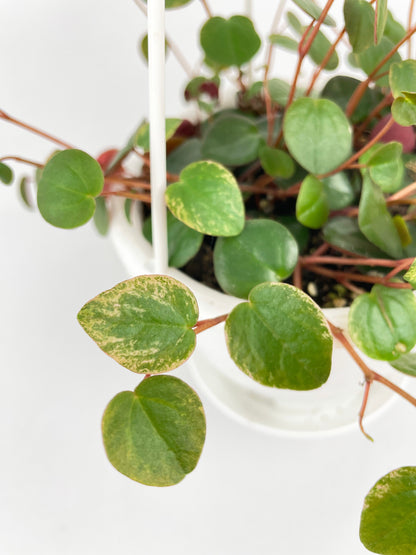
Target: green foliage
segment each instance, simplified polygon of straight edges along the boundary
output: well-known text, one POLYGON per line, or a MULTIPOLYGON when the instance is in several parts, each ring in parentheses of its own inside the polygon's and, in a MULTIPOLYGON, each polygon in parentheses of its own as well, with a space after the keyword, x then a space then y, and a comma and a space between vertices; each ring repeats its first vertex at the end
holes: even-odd
MULTIPOLYGON (((365 50, 359 53, 354 55, 356 64, 368 75, 375 69, 390 52, 393 49, 394 45, 391 40, 386 37, 383 37, 380 42, 376 45, 371 46, 365 50)), ((394 63, 401 61, 401 56, 396 52, 380 69, 378 73, 383 74, 389 71, 390 66, 394 63)), ((380 86, 389 86, 388 75, 384 75, 375 82, 380 86)))
POLYGON ((166 191, 165 196, 167 205, 175 217, 190 227, 202 233, 215 236, 231 236, 238 235, 244 227, 244 217, 245 211, 240 190, 232 173, 222 166, 214 162, 203 161, 193 163, 185 168, 180 175, 180 181, 169 186, 166 191))
POLYGON ((377 0, 377 4, 376 11, 377 9, 376 36, 376 41, 379 42, 383 36, 386 27, 388 15, 387 0, 377 0))
POLYGON ((288 178, 294 174, 295 170, 295 165, 292 158, 287 153, 280 149, 270 147, 264 143, 260 147, 259 152, 259 156, 261 164, 265 172, 270 176, 288 178))
POLYGON ((125 391, 117 395, 108 405, 103 416, 102 430, 105 449, 110 462, 118 471, 132 479, 146 485, 157 486, 168 486, 176 484, 195 468, 198 461, 204 444, 206 427, 204 413, 200 399, 190 387, 177 378, 169 376, 156 376, 143 380, 133 392, 125 391))
POLYGON ((286 143, 290 152, 303 168, 313 174, 323 174, 333 170, 349 157, 352 147, 352 134, 350 124, 341 109, 332 101, 324 99, 300 98, 292 103, 285 116, 283 129, 286 143))
POLYGON ((286 82, 280 79, 275 78, 268 80, 267 84, 269 93, 272 100, 277 104, 281 106, 285 106, 288 101, 290 90, 290 85, 286 82))
POLYGON ((212 17, 205 23, 201 30, 200 37, 201 45, 208 59, 223 67, 231 66, 235 66, 239 67, 248 62, 256 53, 260 49, 261 42, 250 19, 243 16, 232 16, 229 20, 219 17, 212 17))
POLYGON ((312 229, 318 229, 323 226, 327 220, 329 213, 329 203, 326 194, 324 184, 312 175, 308 175, 303 181, 297 198, 296 207, 296 216, 299 222, 312 229))
POLYGON ((326 197, 329 210, 339 210, 348 207, 353 203, 355 196, 355 192, 351 184, 349 177, 346 172, 339 172, 321 180, 324 186, 324 192, 326 197))
POLYGON ((13 179, 13 172, 10 167, 2 162, 0 162, 0 181, 5 184, 8 185, 12 183, 13 179))
POLYGON ((186 286, 171 277, 154 275, 136 277, 118 284, 111 289, 100 294, 83 306, 78 315, 78 320, 84 329, 103 351, 129 370, 140 373, 156 373, 165 372, 178 367, 189 358, 195 348, 195 334, 192 329, 198 319, 198 307, 194 296, 186 286))
POLYGON ((396 141, 385 144, 377 144, 370 148, 360 159, 360 163, 368 165, 369 174, 373 182, 377 184, 384 193, 392 193, 398 190, 402 185, 404 174, 404 164, 402 158, 402 144, 396 141))
POLYGON ((397 359, 412 349, 416 343, 416 300, 412 292, 406 289, 395 289, 376 284, 369 293, 363 294, 355 299, 350 309, 348 327, 351 338, 358 347, 367 355, 375 359, 391 361, 397 359))
MULTIPOLYGON (((194 257, 199 250, 203 240, 203 234, 187 226, 176 218, 168 210, 167 215, 168 253, 168 262, 170 267, 175 267, 179 268, 185 265, 190 259, 194 257)), ((152 223, 151 216, 145 220, 143 227, 143 236, 152 244, 152 223)))
POLYGON ((344 249, 357 255, 372 258, 388 258, 387 254, 370 242, 360 230, 357 220, 343 216, 332 217, 323 228, 323 236, 325 241, 338 247, 344 249))
POLYGON ((371 551, 383 555, 414 555, 416 542, 416 467, 403 467, 392 471, 379 480, 373 487, 365 498, 360 527, 360 538, 365 547, 371 551))
POLYGON ((242 298, 247 298, 252 288, 257 285, 264 282, 278 282, 290 276, 295 268, 298 258, 298 247, 296 241, 292 235, 282 224, 269 220, 260 219, 247 221, 244 229, 239 236, 228 238, 219 238, 216 243, 214 251, 214 269, 217 280, 223 290, 232 295, 242 298))
MULTIPOLYGON (((324 59, 332 45, 325 35, 319 30, 312 43, 308 54, 316 65, 321 65, 324 61, 324 59)), ((324 66, 326 70, 333 70, 337 68, 339 63, 339 59, 337 53, 334 51, 331 55, 328 61, 324 66)), ((306 35, 306 42, 312 32, 312 28, 306 35)), ((307 29, 305 26, 303 29, 303 34, 307 29)))
POLYGON ((273 34, 269 36, 269 40, 271 43, 286 49, 292 51, 296 52, 298 49, 298 42, 294 39, 290 37, 283 35, 277 34, 273 34))
POLYGON ((317 388, 328 379, 331 367, 332 339, 322 313, 312 300, 303 292, 289 285, 280 283, 267 283, 256 286, 250 293, 249 301, 236 306, 226 320, 225 330, 228 349, 233 360, 242 371, 255 380, 267 386, 298 390, 308 390, 317 388))
POLYGON ((170 153, 167 158, 167 171, 173 174, 178 174, 188 165, 194 162, 202 160, 203 156, 201 151, 202 147, 202 143, 201 139, 193 137, 186 141, 185 141, 170 153))
POLYGON ((354 53, 359 53, 363 51, 374 44, 374 25, 375 15, 373 7, 365 0, 345 0, 344 5, 344 13, 345 25, 349 38, 354 53))
POLYGON ((76 149, 59 152, 48 161, 43 170, 38 184, 37 201, 38 207, 42 216, 46 221, 55 226, 68 229, 83 225, 93 217, 96 205, 95 198, 102 192, 104 181, 103 174, 98 162, 84 152, 76 149))
POLYGON ((384 196, 379 186, 375 184, 366 172, 363 178, 363 186, 359 208, 359 212, 358 223, 361 231, 367 238, 370 241, 393 258, 400 258, 403 254, 402 244, 392 218, 387 208, 384 196))
MULTIPOLYGON (((134 134, 133 145, 143 149, 144 152, 148 152, 150 149, 149 123, 146 122, 142 123, 134 134)), ((181 124, 182 120, 177 118, 166 118, 166 142, 173 136, 180 124, 181 124)))
POLYGON ((391 366, 403 373, 411 376, 416 378, 416 353, 411 352, 402 356, 395 360, 390 362, 391 366))
MULTIPOLYGON (((140 42, 140 51, 142 54, 147 63, 148 61, 148 36, 146 33, 140 42)), ((168 49, 168 45, 166 41, 165 42, 165 54, 167 53, 168 49)))
POLYGON ((218 118, 209 129, 203 141, 201 150, 204 158, 213 160, 230 166, 247 164, 256 159, 261 139, 258 129, 251 119, 240 115, 230 114, 218 118))
POLYGON ((99 196, 96 200, 96 209, 93 217, 95 226, 97 230, 100 234, 104 236, 108 233, 109 226, 110 224, 110 220, 105 198, 99 196))
MULTIPOLYGON (((308 15, 310 15, 313 19, 318 20, 320 16, 322 11, 316 4, 313 0, 291 0, 308 15)), ((336 23, 333 18, 327 15, 324 20, 323 23, 330 26, 336 26, 336 23)))
POLYGON ((409 269, 404 276, 404 279, 410 283, 415 290, 416 288, 416 261, 414 261, 409 269))

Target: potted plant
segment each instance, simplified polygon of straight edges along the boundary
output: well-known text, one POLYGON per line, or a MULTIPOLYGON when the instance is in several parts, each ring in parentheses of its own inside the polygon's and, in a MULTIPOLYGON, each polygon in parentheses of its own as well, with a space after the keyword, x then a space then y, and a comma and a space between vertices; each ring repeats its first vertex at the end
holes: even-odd
MULTIPOLYGON (((333 337, 339 341, 364 373, 363 401, 359 417, 361 430, 370 388, 377 381, 416 405, 416 400, 377 371, 377 361, 370 367, 356 351, 345 333, 324 316, 319 306, 349 306, 349 335, 358 348, 372 359, 386 361, 403 373, 415 375, 416 303, 411 289, 416 286, 414 205, 415 201, 414 161, 416 110, 416 61, 402 58, 398 50, 416 33, 416 26, 402 27, 388 11, 387 2, 344 1, 344 19, 332 44, 326 36, 335 23, 330 14, 331 0, 321 10, 312 2, 292 1, 301 11, 299 18, 289 10, 283 16, 292 32, 268 36, 268 60, 261 81, 250 82, 246 69, 262 43, 250 19, 239 15, 226 19, 213 16, 205 2, 208 18, 199 35, 205 58, 205 71, 188 82, 184 95, 206 115, 195 122, 175 118, 166 121, 168 160, 166 202, 169 209, 168 230, 170 264, 184 268, 196 278, 191 259, 198 255, 196 266, 225 292, 243 300, 228 313, 200 320, 195 295, 175 277, 156 275, 139 276, 117 285, 86 304, 77 315, 81 324, 102 349, 128 369, 145 375, 135 391, 119 393, 109 404, 103 418, 103 440, 110 461, 119 471, 142 483, 161 486, 177 483, 196 466, 205 437, 205 421, 198 395, 182 381, 164 373, 181 365, 194 351, 197 334, 225 321, 226 343, 236 367, 265 387, 306 391, 317 389, 330 377, 333 337), (297 60, 294 78, 289 84, 269 74, 272 52, 282 49, 294 50, 297 60), (365 71, 366 80, 329 74, 323 85, 316 85, 324 72, 334 71, 339 63, 337 51, 344 39, 351 45, 349 62, 365 71), (230 76, 229 68, 235 68, 237 87, 234 107, 225 109, 217 102, 222 82, 230 76), (306 56, 317 65, 311 79, 299 87, 299 76, 306 56)), ((82 225, 94 216, 100 229, 107 228, 109 196, 127 199, 126 219, 138 208, 130 201, 139 201, 144 217, 144 234, 150 241, 149 126, 143 122, 122 149, 103 153, 97 160, 79 150, 64 147, 44 164, 13 157, 37 166, 37 203, 42 216, 51 224, 67 229, 82 225), (136 157, 142 163, 138 174, 131 174, 126 159, 136 157)), ((414 510, 412 499, 416 470, 409 467, 396 470, 380 480, 369 494, 363 511, 361 537, 367 548, 379 553, 413 553, 414 528, 400 516, 414 510), (380 522, 393 520, 391 537, 379 537, 380 522)), ((7 184, 14 178, 5 158, 0 163, 0 179, 7 184)), ((28 127, 2 110, 0 118, 28 127)), ((23 197, 27 181, 20 184, 23 197)), ((170 8, 188 2, 172 2, 170 8)))

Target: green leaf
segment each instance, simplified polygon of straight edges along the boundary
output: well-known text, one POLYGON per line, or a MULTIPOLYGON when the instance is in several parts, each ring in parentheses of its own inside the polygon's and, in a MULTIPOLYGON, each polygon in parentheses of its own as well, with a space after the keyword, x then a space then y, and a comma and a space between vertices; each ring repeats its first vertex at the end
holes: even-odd
POLYGON ((416 542, 416 467, 402 467, 387 474, 376 483, 365 498, 363 510, 361 515, 360 538, 365 547, 371 551, 383 555, 414 555, 416 542))
MULTIPOLYGON (((312 17, 313 19, 318 20, 321 14, 322 10, 323 9, 319 8, 313 0, 293 0, 294 3, 303 11, 308 15, 312 17)), ((329 26, 336 26, 336 23, 333 18, 328 15, 324 19, 323 23, 329 26)))
POLYGON ((19 191, 20 197, 25 205, 29 208, 32 209, 34 208, 30 199, 29 192, 28 190, 29 186, 28 180, 25 176, 21 178, 19 185, 19 191))
MULTIPOLYGON (((321 93, 321 98, 326 98, 334 102, 345 112, 346 108, 351 97, 360 83, 360 81, 352 77, 344 76, 335 76, 328 81, 321 93)), ((365 119, 373 107, 381 100, 379 90, 367 88, 351 118, 352 123, 357 123, 365 119)))
POLYGON ((403 97, 400 97, 395 99, 392 105, 391 113, 394 119, 399 125, 405 126, 416 125, 416 106, 414 103, 403 97))
MULTIPOLYGON (((149 123, 147 122, 143 122, 132 137, 133 141, 133 145, 143 149, 147 153, 150 149, 150 144, 149 123)), ((177 118, 166 118, 166 142, 173 136, 180 124, 181 124, 182 120, 177 118)))
POLYGON ((178 174, 188 165, 194 162, 201 160, 203 156, 201 151, 202 147, 202 141, 198 138, 193 137, 185 141, 172 151, 169 154, 167 158, 167 171, 173 174, 178 174))
POLYGON ((143 380, 134 392, 125 391, 114 397, 107 407, 103 416, 102 429, 104 444, 109 461, 118 471, 132 479, 146 485, 157 486, 170 486, 179 482, 194 469, 199 459, 205 439, 206 426, 203 408, 199 397, 189 386, 179 379, 171 376, 155 376, 143 380))
POLYGON ((173 215, 188 226, 202 233, 215 236, 232 236, 240 234, 244 226, 245 211, 241 193, 235 178, 231 172, 219 164, 209 161, 200 161, 187 166, 180 174, 180 181, 169 186, 165 194, 166 203, 173 215))
POLYGON ((297 17, 291 12, 287 12, 286 15, 288 22, 289 25, 296 33, 301 35, 303 31, 303 27, 301 23, 297 17))
POLYGON ((387 4, 387 0, 377 0, 376 14, 377 13, 376 36, 377 42, 379 42, 383 36, 385 29, 387 21, 388 13, 387 4))
POLYGON ((411 234, 407 223, 401 215, 397 214, 393 217, 393 221, 400 238, 402 246, 405 247, 409 246, 412 243, 413 239, 411 234))
POLYGON ((392 64, 389 70, 389 84, 394 98, 402 97, 404 92, 416 92, 416 60, 409 60, 411 59, 392 64))
POLYGON ((401 372, 411 376, 416 377, 416 352, 410 352, 393 361, 390 362, 390 365, 401 372))
POLYGON ((350 336, 359 349, 371 358, 388 361, 397 359, 412 349, 416 342, 416 300, 411 290, 391 288, 376 284, 369 293, 362 294, 353 301, 350 309, 348 327, 350 336))
POLYGON ((94 213, 96 204, 95 199, 102 191, 104 183, 104 177, 100 166, 97 161, 83 151, 77 150, 66 150, 57 153, 48 161, 44 168, 38 185, 37 198, 38 207, 43 218, 52 225, 67 229, 74 228, 82 225, 91 219, 94 213))
POLYGON ((363 51, 374 44, 374 28, 375 12, 371 5, 365 0, 344 0, 344 13, 345 25, 349 38, 354 53, 359 53, 363 51))
POLYGON ((318 229, 324 225, 328 218, 329 212, 329 205, 325 190, 324 184, 314 176, 308 175, 303 181, 297 198, 296 207, 296 217, 301 224, 312 229, 318 229))
POLYGON ((204 25, 201 30, 200 37, 201 45, 207 57, 211 60, 222 66, 235 66, 240 67, 251 59, 260 48, 261 42, 250 19, 246 17, 236 15, 227 20, 221 17, 211 17, 204 25))
POLYGON ((368 166, 371 179, 378 185, 384 193, 392 193, 398 190, 402 184, 405 170, 402 158, 402 152, 403 148, 401 143, 393 141, 386 144, 376 144, 360 158, 360 164, 365 164, 368 166))
POLYGON ((367 238, 370 241, 393 258, 400 258, 403 253, 400 237, 397 231, 392 218, 387 208, 385 199, 381 190, 371 179, 367 173, 364 173, 362 191, 359 208, 358 223, 361 231, 367 238))
MULTIPOLYGON (((148 61, 148 34, 145 34, 140 42, 140 51, 147 63, 148 61)), ((165 39, 165 54, 167 53, 168 49, 168 45, 165 39)))
POLYGON ((282 215, 277 218, 278 223, 280 223, 289 230, 297 242, 298 246, 299 253, 303 253, 306 249, 309 243, 310 233, 309 229, 304 226, 298 222, 295 216, 289 215, 282 215))
POLYGON ((289 83, 279 79, 275 78, 276 79, 271 79, 267 81, 268 86, 268 90, 271 98, 275 103, 281 106, 285 106, 288 102, 290 91, 290 87, 289 83))
POLYGON ((259 150, 259 155, 261 164, 265 172, 269 175, 275 177, 280 177, 289 178, 295 173, 295 165, 293 159, 285 152, 279 149, 270 147, 266 144, 262 144, 259 150))
POLYGON ((324 99, 300 98, 292 103, 286 113, 284 120, 284 135, 287 146, 291 154, 299 163, 303 167, 311 173, 316 174, 331 172, 349 157, 352 147, 352 133, 350 125, 344 113, 334 102, 324 99))
POLYGON ((335 210, 339 210, 349 206, 354 202, 355 194, 347 173, 343 172, 339 172, 321 180, 324 186, 324 190, 330 211, 335 210))
POLYGON ((0 181, 5 184, 8 185, 12 183, 13 179, 13 172, 10 167, 2 162, 0 162, 0 181))
MULTIPOLYGON (((203 240, 203 235, 187 226, 181 222, 168 211, 167 214, 168 252, 169 259, 169 266, 179 268, 185 265, 190 259, 194 257, 199 250, 203 240)), ((144 223, 143 228, 143 236, 152 244, 152 221, 150 216, 144 223)))
POLYGON ((323 229, 323 234, 325 241, 335 246, 337 246, 360 256, 372 258, 387 258, 386 254, 367 239, 360 230, 358 225, 357 220, 348 217, 340 216, 330 219, 323 229))
POLYGON ((402 25, 394 19, 390 11, 388 11, 387 16, 386 26, 384 32, 384 36, 388 38, 395 44, 396 44, 402 40, 406 34, 406 31, 402 25))
POLYGON ((298 258, 298 248, 296 240, 284 226, 272 220, 259 219, 247 221, 244 229, 239 236, 228 238, 219 238, 216 243, 214 251, 214 269, 217 280, 223 290, 229 294, 242 298, 247 298, 251 289, 262 282, 278 282, 290 276, 295 268, 298 258))
POLYGON ((269 36, 269 40, 271 43, 291 51, 293 51, 297 52, 298 48, 298 42, 294 39, 290 37, 283 35, 275 34, 273 34, 269 36))
POLYGON ((107 234, 109 227, 110 221, 105 198, 99 196, 96 200, 96 209, 94 215, 94 223, 98 232, 103 236, 107 234))
POLYGON ((410 283, 415 290, 416 288, 416 260, 415 260, 410 267, 408 271, 404 274, 404 279, 410 283))
MULTIPOLYGON (((170 9, 180 7, 184 5, 189 3, 192 0, 165 0, 165 7, 166 9, 170 9)), ((143 0, 146 2, 147 4, 147 0, 143 0)))
POLYGON ((211 159, 225 165, 243 165, 251 162, 256 159, 261 138, 258 129, 251 119, 238 115, 225 115, 217 119, 209 129, 203 141, 202 148, 202 153, 205 158, 211 159))
POLYGON ((300 390, 308 390, 320 387, 328 378, 331 366, 332 340, 324 316, 316 304, 304 293, 295 287, 281 283, 265 283, 257 286, 250 292, 249 301, 236 306, 226 320, 225 331, 227 344, 231 357, 240 369, 255 380, 267 386, 300 390))
MULTIPOLYGON (((377 45, 371 46, 365 50, 354 56, 358 65, 369 76, 375 68, 385 57, 394 48, 394 44, 388 38, 384 36, 377 45)), ((389 72, 389 69, 392 64, 401 61, 400 55, 396 52, 380 69, 378 73, 382 73, 389 72)), ((383 76, 375 82, 380 86, 389 86, 388 74, 383 76)))
POLYGON ((189 358, 195 348, 195 334, 192 329, 198 318, 198 307, 195 298, 189 289, 181 283, 170 277, 157 275, 136 277, 118 284, 111 289, 102 293, 83 306, 78 315, 79 323, 101 349, 123 366, 134 372, 143 373, 156 373, 165 372, 178 367, 189 358))
MULTIPOLYGON (((308 52, 308 54, 317 66, 321 65, 328 51, 332 45, 325 35, 319 30, 314 39, 308 52)), ((324 69, 329 70, 333 70, 337 68, 339 63, 339 59, 337 53, 334 51, 328 61, 324 67, 324 69)), ((313 30, 311 29, 306 35, 305 41, 307 41, 313 30)), ((305 26, 302 34, 308 29, 305 26)))

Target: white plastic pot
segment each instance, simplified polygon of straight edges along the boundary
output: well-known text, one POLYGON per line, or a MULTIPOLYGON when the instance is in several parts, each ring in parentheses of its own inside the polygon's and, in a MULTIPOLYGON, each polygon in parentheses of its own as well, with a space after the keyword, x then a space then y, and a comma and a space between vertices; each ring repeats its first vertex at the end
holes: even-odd
MULTIPOLYGON (((254 381, 238 369, 228 354, 223 331, 224 325, 220 324, 198 335, 197 346, 188 364, 192 366, 196 379, 212 400, 230 415, 251 426, 277 435, 327 435, 344 431, 358 425, 358 416, 363 396, 363 374, 347 352, 338 342, 334 342, 332 370, 328 381, 318 389, 307 391, 293 391, 266 387, 254 381)), ((143 236, 141 230, 142 224, 139 210, 133 210, 130 224, 126 219, 123 202, 116 198, 112 205, 112 217, 111 236, 122 262, 131 276, 154 273, 154 268, 152 247, 143 236)), ((211 289, 197 282, 177 269, 169 268, 169 274, 187 285, 196 296, 200 310, 200 320, 229 313, 235 305, 244 301, 211 289)), ((395 395, 388 388, 373 382, 366 411, 366 420, 379 413, 395 395)), ((362 355, 369 366, 397 383, 405 378, 386 363, 372 360, 362 355)), ((323 309, 324 314, 333 324, 347 330, 348 308, 323 309)))

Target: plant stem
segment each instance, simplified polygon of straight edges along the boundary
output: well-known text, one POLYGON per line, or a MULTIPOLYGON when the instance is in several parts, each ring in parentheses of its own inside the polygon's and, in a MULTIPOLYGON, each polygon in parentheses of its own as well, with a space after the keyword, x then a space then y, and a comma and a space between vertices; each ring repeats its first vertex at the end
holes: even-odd
POLYGON ((340 32, 337 37, 335 41, 328 50, 321 63, 315 70, 308 88, 304 96, 309 96, 312 91, 317 79, 322 71, 326 66, 332 55, 335 51, 339 43, 342 39, 346 31, 345 26, 340 32))
POLYGON ((5 156, 0 158, 0 162, 7 160, 11 160, 23 163, 34 166, 38 168, 43 168, 44 164, 39 163, 28 159, 16 156, 5 156))
POLYGON ((133 178, 126 178, 115 176, 109 176, 105 178, 106 182, 125 185, 127 187, 138 188, 142 188, 147 190, 151 189, 150 183, 133 178))
POLYGON ((363 433, 366 438, 373 442, 374 441, 372 437, 364 430, 363 424, 363 420, 365 413, 365 412, 367 405, 370 388, 373 382, 371 380, 367 379, 366 378, 365 382, 363 399, 359 414, 359 424, 361 432, 363 433))
POLYGON ((363 258, 351 258, 331 256, 319 256, 315 254, 299 258, 303 265, 316 264, 328 264, 351 265, 364 265, 369 266, 392 267, 394 268, 401 267, 401 269, 409 268, 415 258, 408 258, 400 260, 394 260, 363 258))
POLYGON ((212 18, 213 15, 211 10, 209 6, 208 5, 207 0, 201 0, 201 2, 205 10, 208 17, 208 18, 212 18))
POLYGON ((100 196, 107 197, 111 196, 115 196, 127 198, 134 200, 139 200, 145 203, 151 203, 151 198, 149 194, 143 193, 137 193, 126 191, 103 191, 100 196))
POLYGON ((379 284, 393 288, 402 289, 411 289, 411 285, 407 283, 389 281, 384 277, 365 275, 354 273, 333 270, 312 264, 308 264, 308 269, 313 272, 336 280, 340 282, 346 279, 347 280, 355 281, 365 283, 379 284))
POLYGON ((406 198, 413 194, 416 194, 416 182, 413 182, 407 186, 396 193, 387 198, 387 202, 390 202, 406 198))
POLYGON ((381 100, 374 108, 369 114, 363 122, 356 128, 355 135, 355 141, 357 141, 361 136, 373 119, 379 115, 383 108, 391 104, 393 100, 392 94, 390 93, 381 100))
POLYGON ((372 71, 368 76, 368 78, 359 84, 349 101, 345 113, 348 118, 353 114, 370 83, 385 64, 396 52, 416 31, 416 26, 412 26, 408 31, 401 41, 398 42, 393 48, 381 61, 372 71))
POLYGON ((197 322, 195 326, 192 328, 196 335, 218 324, 223 322, 227 319, 228 315, 229 314, 225 314, 214 318, 202 320, 197 322))
POLYGON ((3 119, 22 128, 46 139, 67 149, 73 149, 74 147, 58 138, 49 134, 42 130, 28 124, 11 116, 0 109, 0 119, 3 119))

